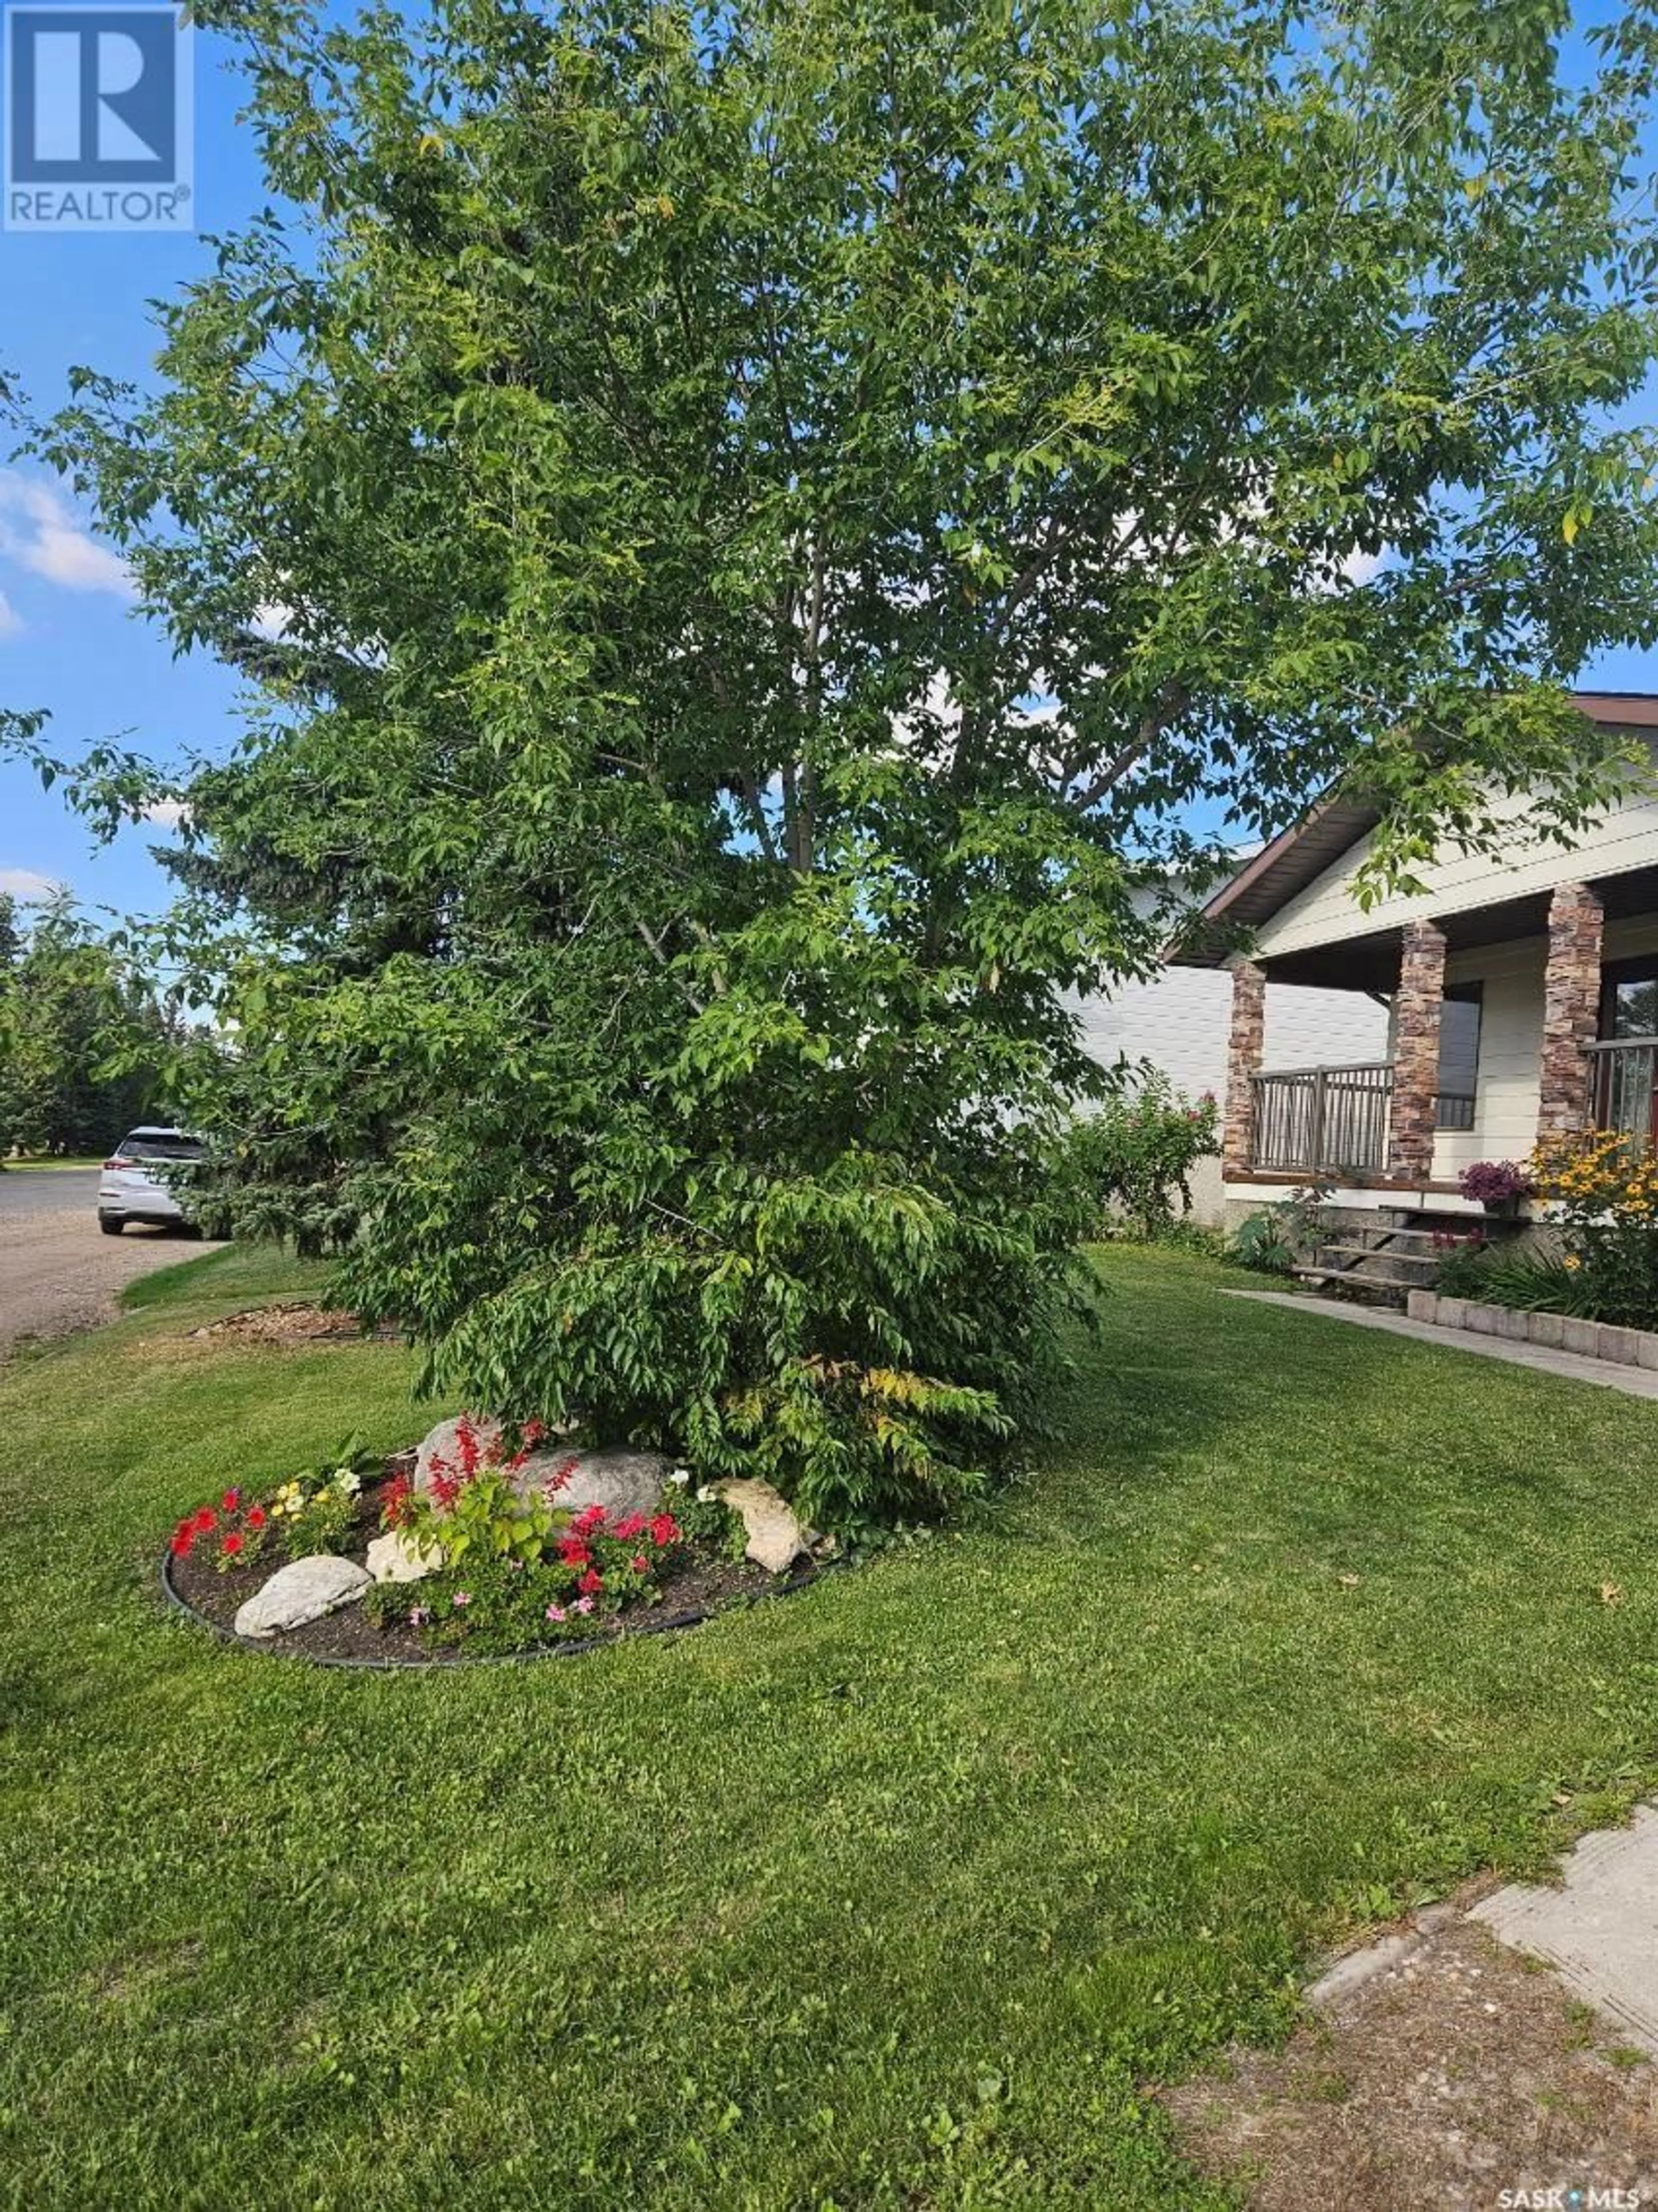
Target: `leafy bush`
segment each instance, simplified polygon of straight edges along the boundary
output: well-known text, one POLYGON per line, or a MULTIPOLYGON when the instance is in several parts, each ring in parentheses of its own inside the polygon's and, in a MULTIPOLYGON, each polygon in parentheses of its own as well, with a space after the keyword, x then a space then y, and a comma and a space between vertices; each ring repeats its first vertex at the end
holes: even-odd
POLYGON ((1225 1255, 1234 1264, 1254 1272, 1278 1275, 1290 1275, 1300 1263, 1300 1249, 1276 1209, 1266 1208, 1245 1218, 1234 1232, 1225 1255))
POLYGON ((1442 1294, 1527 1310, 1594 1319, 1593 1294, 1578 1262, 1572 1258, 1529 1248, 1496 1247, 1472 1239, 1448 1253, 1438 1268, 1435 1286, 1442 1294))
POLYGON ((1126 1225, 1144 1239, 1154 1240, 1191 1209, 1191 1172, 1201 1158, 1216 1156, 1219 1148, 1219 1117, 1216 1099, 1207 1091, 1195 1103, 1174 1088, 1163 1073, 1152 1068, 1072 1125, 1064 1139, 1065 1170, 1077 1179, 1101 1233, 1110 1234, 1126 1225))
POLYGON ((1618 1132, 1573 1133, 1540 1143, 1529 1164, 1536 1194, 1557 1208, 1566 1249, 1561 1267, 1576 1278, 1581 1304, 1572 1310, 1614 1324, 1647 1328, 1658 1326, 1658 1158, 1641 1143, 1618 1132))
POLYGON ((1287 1198, 1275 1202, 1246 1218, 1232 1235, 1224 1255, 1231 1263, 1250 1270, 1279 1276, 1291 1274, 1315 1250, 1323 1234, 1322 1211, 1330 1196, 1328 1186, 1311 1184, 1300 1187, 1287 1198))

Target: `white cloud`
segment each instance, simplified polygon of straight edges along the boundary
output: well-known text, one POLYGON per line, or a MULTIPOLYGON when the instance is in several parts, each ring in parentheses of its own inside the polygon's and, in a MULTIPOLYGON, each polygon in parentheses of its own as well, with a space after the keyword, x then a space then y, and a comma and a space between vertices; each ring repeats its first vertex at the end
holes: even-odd
POLYGON ((9 895, 20 900, 31 901, 50 898, 61 891, 64 886, 39 872, 25 868, 0 867, 0 895, 9 895))
POLYGON ((1382 568, 1383 555, 1355 549, 1341 563, 1340 573, 1350 585, 1361 587, 1373 580, 1382 568))
POLYGON ((255 634, 270 641, 282 642, 294 617, 294 609, 277 601, 260 604, 255 610, 251 626, 255 634))
POLYGON ((24 626, 21 619, 3 592, 0 592, 0 639, 15 636, 21 633, 24 626))
POLYGON ((68 502, 52 487, 13 471, 0 471, 0 552, 39 576, 69 590, 132 597, 134 587, 130 570, 114 552, 92 538, 68 502))
POLYGON ((183 802, 173 800, 163 800, 152 803, 143 810, 142 817, 144 821, 168 830, 176 829, 186 818, 188 810, 183 802))

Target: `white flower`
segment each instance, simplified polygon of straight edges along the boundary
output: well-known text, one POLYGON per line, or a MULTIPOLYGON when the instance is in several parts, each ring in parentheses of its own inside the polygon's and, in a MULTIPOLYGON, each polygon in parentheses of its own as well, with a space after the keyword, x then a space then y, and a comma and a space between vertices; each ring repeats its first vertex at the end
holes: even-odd
POLYGON ((706 1504, 715 1501, 716 1492, 711 1486, 700 1486, 695 1493, 697 1501, 706 1504))
POLYGON ((334 1479, 336 1486, 347 1495, 355 1495, 361 1491, 361 1479, 349 1468, 343 1468, 337 1471, 334 1479))
POLYGON ((684 1486, 689 1484, 690 1479, 689 1468, 679 1467, 673 1469, 669 1480, 677 1486, 684 1486))

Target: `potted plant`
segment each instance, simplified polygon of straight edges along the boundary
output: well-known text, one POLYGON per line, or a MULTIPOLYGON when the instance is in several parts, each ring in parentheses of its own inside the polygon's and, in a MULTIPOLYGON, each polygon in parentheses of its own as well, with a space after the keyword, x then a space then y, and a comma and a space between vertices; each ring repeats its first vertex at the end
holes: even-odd
POLYGON ((1512 1161, 1484 1161, 1473 1163, 1462 1170, 1458 1185, 1464 1198, 1481 1203, 1488 1215, 1497 1218, 1513 1218, 1517 1215, 1521 1203, 1533 1195, 1533 1186, 1522 1166, 1512 1161))

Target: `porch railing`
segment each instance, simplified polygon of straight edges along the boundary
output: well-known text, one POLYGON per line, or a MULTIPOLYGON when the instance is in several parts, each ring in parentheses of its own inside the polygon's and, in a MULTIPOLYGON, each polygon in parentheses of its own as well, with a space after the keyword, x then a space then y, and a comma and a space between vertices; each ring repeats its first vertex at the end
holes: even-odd
POLYGON ((1595 1127, 1619 1132, 1649 1146, 1658 1142, 1658 1035, 1599 1042, 1587 1047, 1591 1071, 1593 1119, 1595 1127))
POLYGON ((1254 1096, 1252 1164, 1256 1170, 1303 1174, 1379 1172, 1386 1164, 1388 1114, 1393 1073, 1390 1063, 1382 1061, 1338 1066, 1319 1066, 1260 1073, 1251 1077, 1254 1096))

